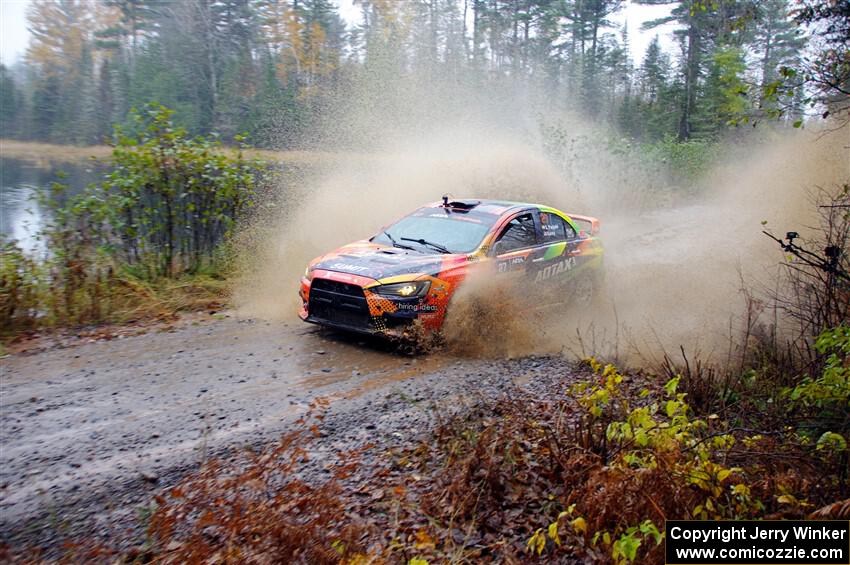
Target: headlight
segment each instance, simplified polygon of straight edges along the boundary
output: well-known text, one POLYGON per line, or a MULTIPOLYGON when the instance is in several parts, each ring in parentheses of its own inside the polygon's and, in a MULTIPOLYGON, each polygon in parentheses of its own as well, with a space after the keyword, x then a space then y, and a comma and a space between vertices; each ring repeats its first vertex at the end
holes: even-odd
POLYGON ((430 287, 430 281, 410 281, 412 282, 397 283, 377 286, 373 290, 380 295, 398 297, 407 297, 422 296, 426 295, 430 287))
POLYGON ((309 264, 305 269, 304 276, 305 278, 309 278, 311 271, 309 264))

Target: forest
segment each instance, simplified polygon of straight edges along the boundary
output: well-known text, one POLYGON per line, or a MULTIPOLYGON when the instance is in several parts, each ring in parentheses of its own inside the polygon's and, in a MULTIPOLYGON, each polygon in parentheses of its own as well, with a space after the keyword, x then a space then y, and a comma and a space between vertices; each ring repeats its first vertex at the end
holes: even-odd
MULTIPOLYGON (((437 90, 446 80, 471 92, 520 85, 561 109, 570 109, 639 141, 721 139, 742 124, 778 119, 799 126, 806 114, 821 114, 825 100, 846 95, 848 8, 845 2, 769 0, 637 0, 638 4, 670 6, 669 15, 632 30, 621 17, 625 0, 354 0, 361 21, 347 24, 332 0, 61 0, 32 0, 26 16, 32 37, 23 61, 10 68, 0 67, 0 129, 7 138, 90 145, 111 140, 114 124, 128 124, 132 110, 153 101, 175 110, 175 122, 194 135, 218 134, 226 143, 245 133, 252 144, 272 148, 306 148, 329 144, 315 133, 327 130, 327 120, 343 120, 332 110, 344 103, 354 88, 375 82, 375 77, 405 78, 416 88, 437 90), (675 22, 675 39, 666 49, 656 35, 639 59, 631 56, 630 35, 675 22)), ((365 102, 393 113, 392 94, 372 84, 365 102)), ((337 135, 333 143, 352 149, 356 140, 337 135)))

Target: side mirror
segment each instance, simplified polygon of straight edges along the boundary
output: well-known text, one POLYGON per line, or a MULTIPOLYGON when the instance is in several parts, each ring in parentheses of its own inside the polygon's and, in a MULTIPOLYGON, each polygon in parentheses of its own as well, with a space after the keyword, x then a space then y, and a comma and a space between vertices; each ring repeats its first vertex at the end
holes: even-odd
POLYGON ((493 253, 494 257, 499 255, 505 251, 504 246, 505 248, 503 241, 500 240, 495 243, 493 247, 493 253))

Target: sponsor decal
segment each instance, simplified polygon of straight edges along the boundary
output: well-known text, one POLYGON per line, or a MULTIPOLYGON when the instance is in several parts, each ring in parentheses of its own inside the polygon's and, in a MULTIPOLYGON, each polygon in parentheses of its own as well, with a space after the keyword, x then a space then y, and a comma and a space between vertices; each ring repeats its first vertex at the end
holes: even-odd
POLYGON ((335 263, 329 266, 330 269, 346 271, 357 273, 367 271, 369 267, 347 263, 335 263))
POLYGON ((498 272, 505 272, 509 270, 513 267, 525 263, 527 257, 523 256, 518 256, 502 261, 497 264, 498 272))
POLYGON ((568 271, 575 267, 576 261, 574 257, 570 257, 546 267, 538 272, 535 278, 535 283, 544 281, 568 271))
POLYGON ((420 304, 396 303, 398 310, 407 310, 417 312, 436 312, 439 308, 435 305, 424 304, 420 304))
POLYGON ((567 246, 566 242, 560 242, 548 246, 545 251, 544 255, 544 259, 547 260, 555 259, 563 254, 567 246))

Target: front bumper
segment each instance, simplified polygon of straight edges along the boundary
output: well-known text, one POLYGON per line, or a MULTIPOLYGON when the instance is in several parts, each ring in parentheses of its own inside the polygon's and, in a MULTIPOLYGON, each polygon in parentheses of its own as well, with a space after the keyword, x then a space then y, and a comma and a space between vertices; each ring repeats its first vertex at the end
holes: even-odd
POLYGON ((324 272, 319 274, 314 273, 312 280, 302 279, 300 294, 302 301, 302 306, 299 314, 302 320, 324 326, 360 333, 393 337, 404 337, 408 330, 423 313, 431 313, 434 308, 424 303, 425 299, 417 297, 409 298, 381 296, 362 287, 373 285, 375 281, 354 275, 347 275, 339 273, 324 272))

